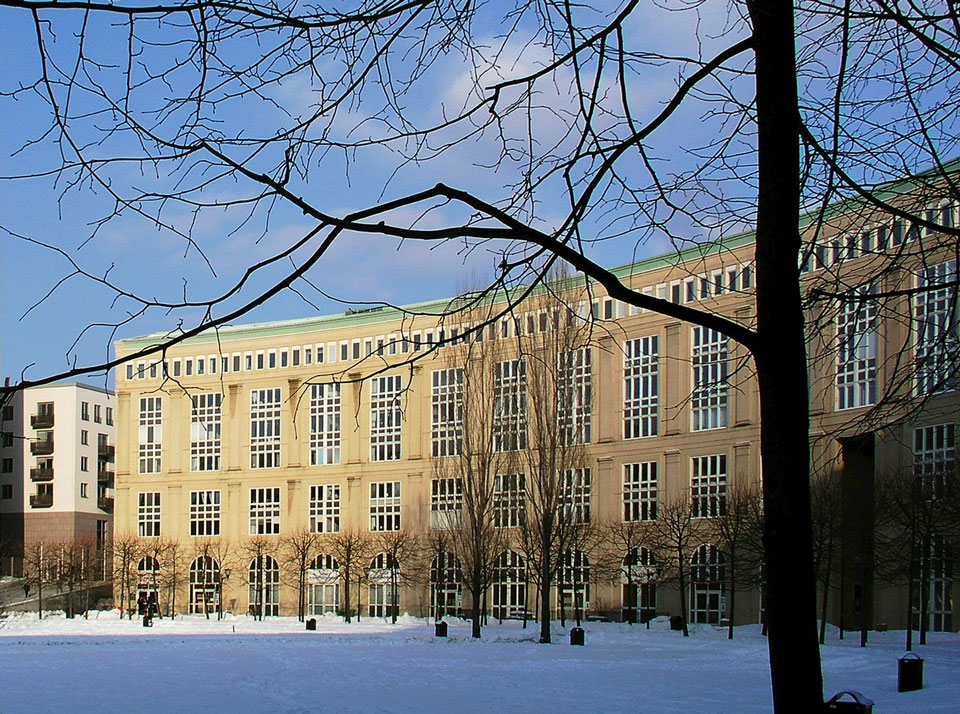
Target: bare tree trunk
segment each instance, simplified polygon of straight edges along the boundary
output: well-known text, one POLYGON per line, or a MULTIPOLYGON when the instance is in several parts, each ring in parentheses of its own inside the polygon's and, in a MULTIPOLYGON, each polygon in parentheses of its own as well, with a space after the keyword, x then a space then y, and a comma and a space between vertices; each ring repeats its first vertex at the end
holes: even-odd
POLYGON ((767 561, 770 668, 775 712, 801 711, 814 712, 823 706, 819 648, 816 638, 816 612, 810 515, 809 408, 804 320, 800 291, 784 290, 784 285, 799 284, 798 259, 801 245, 797 222, 800 207, 798 90, 796 82, 795 31, 791 3, 747 3, 752 20, 756 86, 758 193, 756 235, 757 344, 754 353, 760 397, 760 419, 766 551, 777 556, 767 561))
POLYGON ((684 637, 689 637, 687 602, 686 584, 684 562, 684 554, 682 550, 678 550, 678 579, 680 599, 681 611, 682 629, 684 637))
POLYGON ((820 645, 824 644, 828 609, 828 597, 829 593, 832 569, 832 538, 831 544, 828 548, 826 569, 824 575, 822 594, 819 640, 820 645))
POLYGON ((736 559, 731 552, 730 561, 730 576, 729 580, 730 586, 730 593, 728 613, 728 639, 734 639, 734 621, 736 590, 736 559))

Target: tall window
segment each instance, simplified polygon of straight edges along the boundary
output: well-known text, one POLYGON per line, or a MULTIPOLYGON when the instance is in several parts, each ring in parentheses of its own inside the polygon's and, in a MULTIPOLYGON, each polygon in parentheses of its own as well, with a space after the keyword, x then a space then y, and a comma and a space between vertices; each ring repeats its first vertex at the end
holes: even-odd
POLYGON ((190 536, 220 536, 221 492, 217 490, 208 490, 204 491, 190 491, 190 536))
POLYGON ((431 611, 436 619, 440 619, 449 613, 458 616, 461 612, 463 581, 461 561, 452 553, 445 551, 440 551, 433 558, 430 571, 431 611))
POLYGON ((371 562, 370 568, 367 573, 369 612, 369 617, 387 617, 399 615, 401 589, 400 584, 402 576, 400 563, 395 560, 389 553, 381 552, 371 562))
POLYGON ((556 583, 557 593, 557 609, 558 615, 563 612, 568 616, 584 616, 590 607, 590 564, 588 556, 584 551, 576 549, 568 549, 565 553, 557 573, 556 583))
POLYGON ((400 375, 379 376, 371 379, 371 418, 370 423, 371 461, 399 460, 401 456, 402 414, 401 403, 402 379, 400 375))
POLYGON ((370 531, 374 532, 387 531, 401 531, 401 486, 399 481, 393 482, 376 482, 370 484, 370 531))
POLYGON ((340 531, 340 515, 341 505, 339 484, 328 484, 310 486, 310 498, 309 507, 310 529, 312 533, 336 533, 340 531))
POLYGON ((139 537, 160 537, 160 492, 143 492, 138 494, 138 533, 139 537))
POLYGON ((280 534, 280 489, 277 487, 269 488, 250 488, 249 535, 269 535, 280 534))
POLYGON ((311 401, 310 405, 311 423, 310 443, 311 453, 311 465, 339 464, 341 460, 341 385, 337 383, 311 385, 311 401))
POLYGON ((703 327, 694 327, 692 356, 694 389, 692 397, 693 430, 702 430, 722 428, 728 426, 728 338, 717 331, 703 327))
POLYGON ((563 444, 583 444, 591 442, 592 378, 592 352, 590 348, 584 347, 558 355, 558 420, 563 444))
POLYGON ((658 435, 659 365, 659 336, 649 336, 626 341, 624 349, 624 438, 629 439, 658 435))
POLYGON ((190 602, 190 612, 194 614, 207 613, 216 608, 216 599, 221 580, 220 575, 220 565, 215 559, 209 556, 198 556, 191 565, 189 573, 190 590, 189 594, 190 602))
POLYGON ((914 476, 921 481, 921 487, 925 496, 931 499, 942 499, 945 495, 946 486, 956 469, 956 446, 955 423, 943 424, 923 427, 914 429, 914 476))
POLYGON ((162 397, 144 397, 140 399, 139 420, 139 473, 159 473, 161 469, 162 421, 162 397))
POLYGON ((509 360, 496 363, 494 388, 495 396, 494 437, 496 450, 502 452, 524 450, 527 446, 526 403, 526 370, 524 360, 509 360))
POLYGON ((432 452, 434 457, 451 456, 460 454, 463 432, 463 397, 464 371, 461 367, 432 371, 432 389, 431 393, 432 415, 431 428, 432 452))
MULTIPOLYGON (((837 319, 837 407, 841 410, 871 405, 876 402, 876 377, 878 336, 877 329, 878 307, 874 300, 852 300, 842 304, 837 319)), ((855 291, 854 296, 866 296, 875 291, 871 288, 855 291)))
POLYGON ((727 474, 727 455, 712 455, 692 458, 691 496, 694 518, 712 518, 724 516, 726 512, 727 474))
POLYGON ((251 436, 250 445, 251 469, 280 467, 281 391, 278 387, 268 389, 256 389, 251 391, 251 436))
POLYGON ((328 613, 337 613, 340 606, 340 565, 330 554, 319 554, 312 562, 308 572, 309 594, 309 615, 322 615, 328 613))
POLYGON ((643 462, 624 465, 623 484, 623 521, 630 522, 653 520, 657 519, 658 487, 658 462, 643 462))
POLYGON ((926 583, 920 583, 918 578, 914 578, 914 586, 919 594, 919 602, 915 602, 913 613, 914 627, 919 629, 922 610, 926 610, 928 620, 926 626, 929 631, 940 632, 953 632, 953 565, 955 561, 950 543, 943 535, 933 534, 929 541, 929 547, 920 552, 920 561, 917 573, 925 573, 927 577, 926 583))
POLYGON ((191 433, 191 471, 220 471, 221 451, 221 417, 222 393, 207 393, 192 396, 191 433))
POLYGON ((518 618, 522 618, 526 612, 527 596, 527 576, 525 562, 521 555, 512 550, 506 550, 499 555, 495 564, 493 583, 493 611, 494 617, 500 620, 518 618))
POLYGON ((431 529, 449 529, 457 527, 460 523, 462 511, 463 491, 463 480, 459 478, 440 478, 431 480, 431 529))
POLYGON ((691 560, 690 581, 690 621, 696 623, 719 624, 724 614, 725 597, 725 564, 723 554, 713 545, 704 544, 699 547, 691 560))
POLYGON ((252 559, 249 566, 247 581, 249 585, 248 600, 249 606, 255 616, 277 616, 279 612, 279 600, 280 574, 277 562, 271 555, 262 554, 252 559))
POLYGON ((494 526, 500 528, 520 527, 524 521, 526 492, 525 487, 525 474, 502 474, 496 476, 494 487, 494 526))
POLYGON ((958 293, 956 286, 934 287, 957 279, 957 261, 953 260, 927 267, 917 277, 918 292, 914 299, 914 329, 916 372, 916 393, 921 396, 957 389, 958 335, 957 301, 958 293))
POLYGON ((566 470, 560 474, 560 491, 559 506, 562 517, 566 523, 575 524, 585 524, 591 522, 591 489, 592 483, 591 472, 589 468, 578 468, 566 470))

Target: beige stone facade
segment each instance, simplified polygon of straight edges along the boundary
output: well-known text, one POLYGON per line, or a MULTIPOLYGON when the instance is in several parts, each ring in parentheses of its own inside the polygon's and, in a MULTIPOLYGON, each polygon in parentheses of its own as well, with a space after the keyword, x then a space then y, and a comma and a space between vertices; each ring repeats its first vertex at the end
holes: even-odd
MULTIPOLYGON (((444 493, 434 485, 438 470, 433 445, 444 425, 434 373, 461 365, 463 333, 478 350, 490 349, 490 370, 499 359, 511 359, 523 338, 551 328, 535 299, 483 329, 483 348, 469 319, 446 316, 450 300, 395 309, 376 308, 317 318, 228 327, 132 362, 118 377, 117 534, 178 543, 183 556, 177 609, 199 611, 212 600, 241 613, 250 609, 251 541, 257 541, 278 564, 277 587, 267 573, 266 613, 295 614, 298 596, 282 566, 282 540, 300 528, 334 527, 369 534, 385 527, 429 537, 444 493), (211 585, 206 570, 232 574, 211 585), (204 552, 214 560, 195 561, 204 552)), ((662 504, 691 495, 705 499, 760 482, 758 394, 749 363, 740 345, 697 327, 611 300, 595 289, 571 283, 562 296, 590 332, 588 423, 591 435, 583 450, 591 522, 623 522, 632 504, 651 497, 662 504), (638 486, 643 464, 655 464, 652 494, 638 486)), ((903 386, 904 401, 879 414, 874 403, 894 377, 892 355, 902 353, 912 365, 911 298, 902 298, 898 321, 884 319, 875 364, 848 365, 851 379, 838 383, 837 322, 831 317, 811 338, 816 346, 811 364, 813 451, 816 468, 854 472, 843 459, 844 438, 871 434, 869 482, 883 464, 912 463, 913 433, 920 425, 957 423, 956 386, 917 413, 904 411, 913 387, 903 386)), ((751 235, 742 235, 717 244, 635 263, 615 271, 628 286, 655 297, 710 309, 749 326, 754 313, 751 235)), ((757 622, 763 614, 760 586, 738 589, 736 612, 729 612, 726 584, 713 583, 688 594, 691 620, 757 622)), ((874 598, 879 585, 869 573, 849 571, 843 588, 850 627, 856 618, 894 623, 902 605, 898 591, 874 598)), ((591 552, 590 591, 580 594, 588 611, 619 618, 629 607, 619 575, 601 572, 599 552, 591 552)), ((537 607, 532 583, 525 592, 508 584, 491 588, 487 609, 508 616, 537 607)), ((402 583, 398 611, 424 616, 430 609, 429 567, 402 583)), ((385 613, 381 563, 370 562, 371 580, 359 589, 363 615, 385 613)), ((336 595, 323 583, 337 585, 320 563, 312 572, 311 612, 321 612, 336 595)), ((675 588, 663 585, 646 613, 675 614, 680 610, 675 588)), ((849 254, 845 271, 866 270, 880 243, 874 237, 858 255, 849 254)), ((164 342, 162 335, 118 341, 118 357, 164 342)), ((806 285, 826 284, 829 256, 820 263, 814 249, 806 285)), ((902 270, 883 279, 892 290, 909 279, 902 270)), ((467 596, 457 592, 448 601, 466 605, 467 596)), ((937 262, 950 261, 946 252, 932 252, 937 262)), ((829 615, 836 621, 840 605, 831 604, 829 615)))

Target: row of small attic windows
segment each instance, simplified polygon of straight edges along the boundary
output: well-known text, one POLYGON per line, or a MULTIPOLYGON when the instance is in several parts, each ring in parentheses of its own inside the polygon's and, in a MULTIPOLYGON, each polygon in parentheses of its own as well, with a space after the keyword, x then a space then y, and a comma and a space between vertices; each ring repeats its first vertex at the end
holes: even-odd
MULTIPOLYGON (((205 355, 126 364, 126 380, 193 377, 235 372, 296 368, 309 365, 357 361, 369 357, 403 355, 459 344, 467 339, 480 343, 485 339, 508 338, 547 331, 559 318, 559 313, 554 314, 553 321, 546 310, 505 317, 484 329, 471 332, 469 324, 360 338, 275 349, 247 351, 223 355, 205 355)), ((739 265, 640 289, 642 294, 681 304, 751 290, 755 281, 752 265, 739 265)), ((608 320, 637 315, 647 310, 607 297, 590 300, 590 317, 595 320, 608 320)), ((587 319, 587 301, 580 301, 574 312, 580 319, 587 319)))
MULTIPOLYGON (((925 226, 921 229, 919 225, 906 222, 900 218, 894 218, 892 222, 864 227, 861 231, 844 233, 814 244, 808 245, 801 257, 801 271, 805 273, 830 267, 845 261, 871 255, 882 255, 890 251, 898 252, 903 245, 921 237, 933 237, 937 231, 932 226, 925 226)), ((943 201, 940 203, 926 208, 923 213, 924 220, 931 224, 952 228, 960 223, 957 202, 943 201)))

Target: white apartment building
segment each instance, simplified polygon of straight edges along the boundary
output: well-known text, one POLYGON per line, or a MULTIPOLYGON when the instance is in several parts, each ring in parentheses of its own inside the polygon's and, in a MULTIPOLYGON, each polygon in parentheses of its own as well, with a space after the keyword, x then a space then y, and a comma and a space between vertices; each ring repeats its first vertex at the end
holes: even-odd
POLYGON ((52 545, 78 542, 91 543, 102 549, 112 533, 115 444, 114 418, 116 401, 113 392, 99 387, 72 382, 32 388, 16 393, 2 409, 0 428, 0 547, 3 551, 2 572, 18 573, 25 544, 41 542, 52 545))

